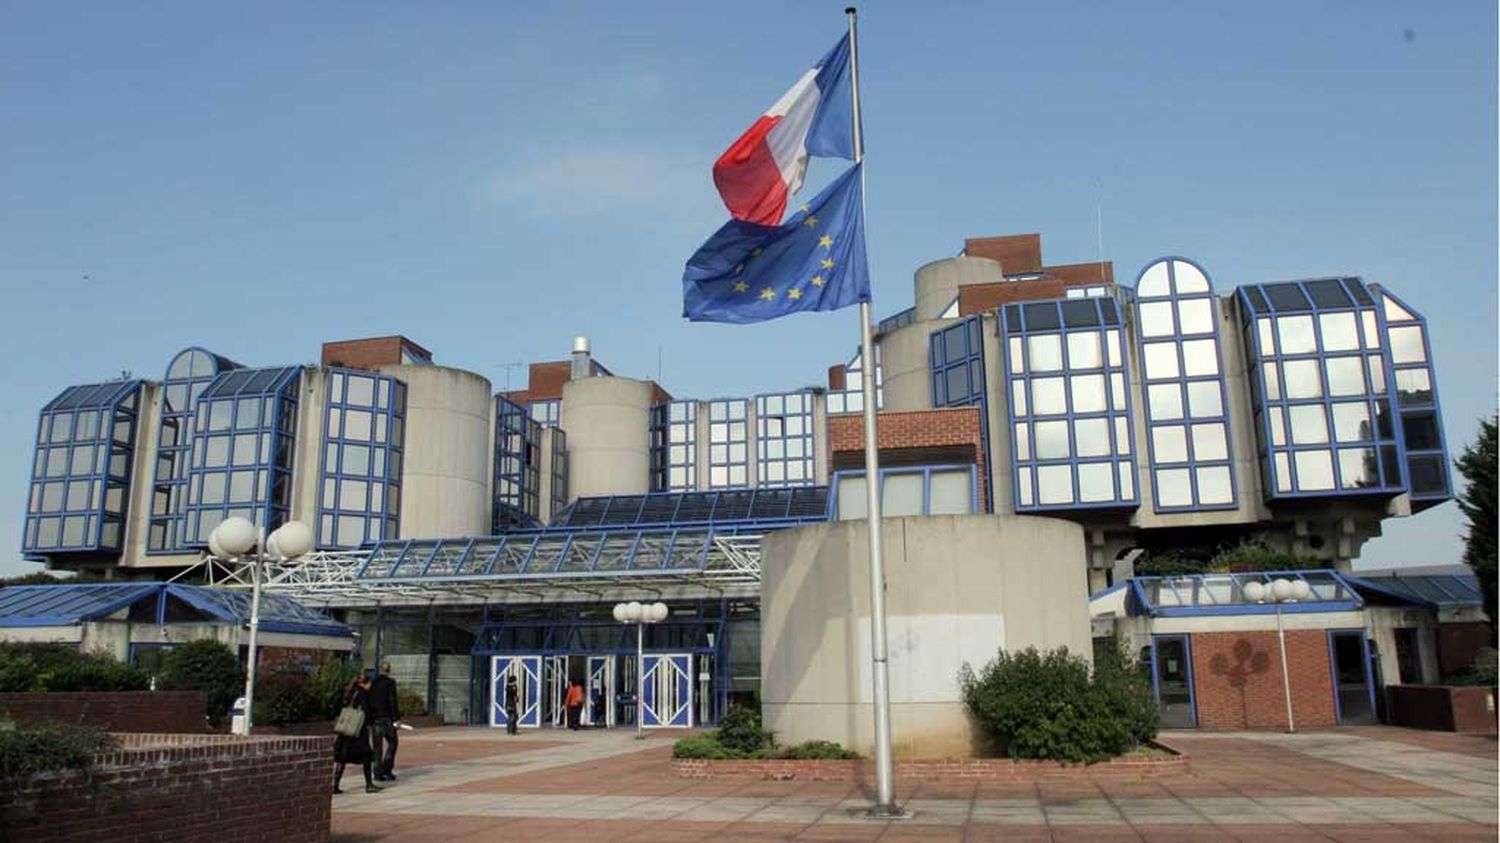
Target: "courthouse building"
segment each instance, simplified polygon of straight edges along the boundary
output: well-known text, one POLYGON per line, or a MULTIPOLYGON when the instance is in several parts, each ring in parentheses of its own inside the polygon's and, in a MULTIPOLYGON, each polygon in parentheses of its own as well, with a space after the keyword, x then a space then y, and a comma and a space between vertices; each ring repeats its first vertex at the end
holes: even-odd
MULTIPOLYGON (((862 525, 864 497, 859 356, 772 394, 692 396, 606 368, 579 336, 566 359, 531 364, 527 388, 507 392, 402 336, 325 343, 319 361, 246 365, 194 346, 168 360, 161 376, 63 387, 39 412, 22 553, 51 567, 161 580, 203 563, 209 531, 227 516, 242 515, 268 531, 290 518, 313 526, 318 552, 296 564, 273 565, 271 588, 330 609, 359 632, 365 658, 384 657, 449 720, 496 723, 493 683, 514 672, 528 687, 527 725, 546 721, 564 676, 582 677, 610 692, 612 723, 633 717, 635 633, 611 618, 617 600, 664 600, 671 616, 646 631, 647 725, 713 722, 734 695, 760 694, 773 727, 791 740, 806 726, 859 746, 847 709, 857 707, 868 600, 862 525)), ((1120 285, 1109 262, 1045 265, 1037 234, 967 240, 962 253, 916 270, 914 305, 879 322, 881 494, 889 521, 896 719, 958 704, 953 671, 1004 646, 1090 646, 1089 595, 1125 580, 1139 551, 1257 540, 1343 572, 1387 518, 1413 515, 1450 497, 1448 460, 1425 321, 1413 303, 1357 276, 1250 282, 1175 256, 1154 261, 1120 285)))

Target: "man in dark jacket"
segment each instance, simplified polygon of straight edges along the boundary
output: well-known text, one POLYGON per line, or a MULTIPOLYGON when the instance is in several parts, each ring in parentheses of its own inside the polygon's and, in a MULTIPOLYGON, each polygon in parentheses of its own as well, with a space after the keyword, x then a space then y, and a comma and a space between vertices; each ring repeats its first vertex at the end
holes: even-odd
POLYGON ((371 719, 371 737, 376 768, 374 779, 382 781, 391 781, 395 779, 393 770, 398 741, 395 724, 400 715, 396 684, 390 675, 391 668, 388 661, 381 665, 379 675, 374 678, 370 687, 368 712, 371 719))

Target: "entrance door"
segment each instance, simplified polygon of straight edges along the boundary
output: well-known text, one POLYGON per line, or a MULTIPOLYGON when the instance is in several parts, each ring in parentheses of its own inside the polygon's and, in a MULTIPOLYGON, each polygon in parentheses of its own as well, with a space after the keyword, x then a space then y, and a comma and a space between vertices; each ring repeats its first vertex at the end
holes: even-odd
POLYGON ((642 723, 643 728, 690 728, 693 722, 692 654, 647 654, 643 656, 642 723))
POLYGON ((1374 702, 1365 635, 1363 630, 1351 630, 1337 631, 1330 630, 1328 634, 1338 716, 1340 724, 1366 724, 1375 722, 1374 702))
POLYGON ((598 725, 615 726, 614 708, 614 687, 613 666, 614 658, 610 656, 588 656, 587 661, 586 700, 582 716, 582 723, 589 726, 598 725), (601 715, 605 722, 601 724, 597 721, 601 715), (602 701, 602 705, 596 705, 596 701, 602 701))
POLYGON ((547 717, 551 725, 559 727, 565 725, 565 698, 568 685, 567 656, 549 656, 546 660, 546 681, 549 707, 547 717))
POLYGON ((513 676, 517 679, 518 695, 517 727, 536 728, 541 726, 541 685, 542 657, 535 655, 498 655, 491 658, 491 699, 490 726, 501 727, 508 725, 508 717, 505 707, 505 690, 508 678, 513 676))
POLYGON ((1192 728, 1196 727, 1192 682, 1192 675, 1189 640, 1187 635, 1153 636, 1152 657, 1153 661, 1153 677, 1159 712, 1159 724, 1165 728, 1192 728))

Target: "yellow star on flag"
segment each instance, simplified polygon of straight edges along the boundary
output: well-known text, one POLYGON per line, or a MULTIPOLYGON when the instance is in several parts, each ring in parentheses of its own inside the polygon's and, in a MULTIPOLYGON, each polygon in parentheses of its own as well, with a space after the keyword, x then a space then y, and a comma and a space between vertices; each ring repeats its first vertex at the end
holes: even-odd
POLYGON ((821 268, 826 269, 832 269, 834 265, 834 261, 829 258, 825 258, 820 261, 821 268))
POLYGON ((818 287, 822 287, 825 283, 825 278, 821 275, 816 275, 812 278, 810 283, 814 286, 818 287))
POLYGON ((816 216, 808 216, 803 223, 809 227, 816 227, 819 221, 816 216))
POLYGON ((799 207, 802 212, 806 212, 810 211, 810 204, 804 204, 799 207))
POLYGON ((818 246, 819 245, 826 248, 830 248, 833 244, 833 239, 827 235, 823 235, 819 240, 818 246))
POLYGON ((791 288, 787 294, 788 298, 792 300, 799 300, 802 296, 802 292, 800 288, 791 288))
POLYGON ((744 292, 748 290, 748 286, 745 282, 741 281, 737 282, 733 285, 733 290, 738 293, 740 292, 744 292))
POLYGON ((759 298, 763 300, 770 301, 774 300, 776 295, 772 287, 766 286, 761 292, 759 298))

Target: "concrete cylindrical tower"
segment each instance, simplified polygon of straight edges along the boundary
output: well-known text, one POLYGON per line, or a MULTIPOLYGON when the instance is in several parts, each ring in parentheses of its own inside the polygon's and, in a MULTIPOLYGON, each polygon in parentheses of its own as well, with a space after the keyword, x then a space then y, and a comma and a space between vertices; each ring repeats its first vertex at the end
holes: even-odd
POLYGON ((957 296, 961 285, 1004 281, 1001 265, 996 260, 961 255, 956 257, 939 260, 922 266, 916 271, 914 283, 915 317, 916 321, 937 319, 957 296))
POLYGON ((564 385, 561 406, 561 427, 566 431, 569 462, 569 497, 646 493, 649 489, 649 420, 653 389, 649 382, 619 377, 589 377, 570 381, 564 385))
POLYGON ((490 530, 490 490, 493 449, 493 401, 490 381, 476 373, 440 366, 388 365, 379 367, 379 372, 398 378, 408 386, 407 394, 400 538, 424 538, 487 534, 490 530))
POLYGON ((918 269, 915 275, 915 313, 913 322, 882 335, 879 340, 884 389, 884 406, 886 410, 918 410, 930 408, 932 400, 931 388, 930 335, 952 322, 940 318, 957 296, 962 285, 1004 281, 999 262, 986 258, 959 256, 932 262, 918 269))

